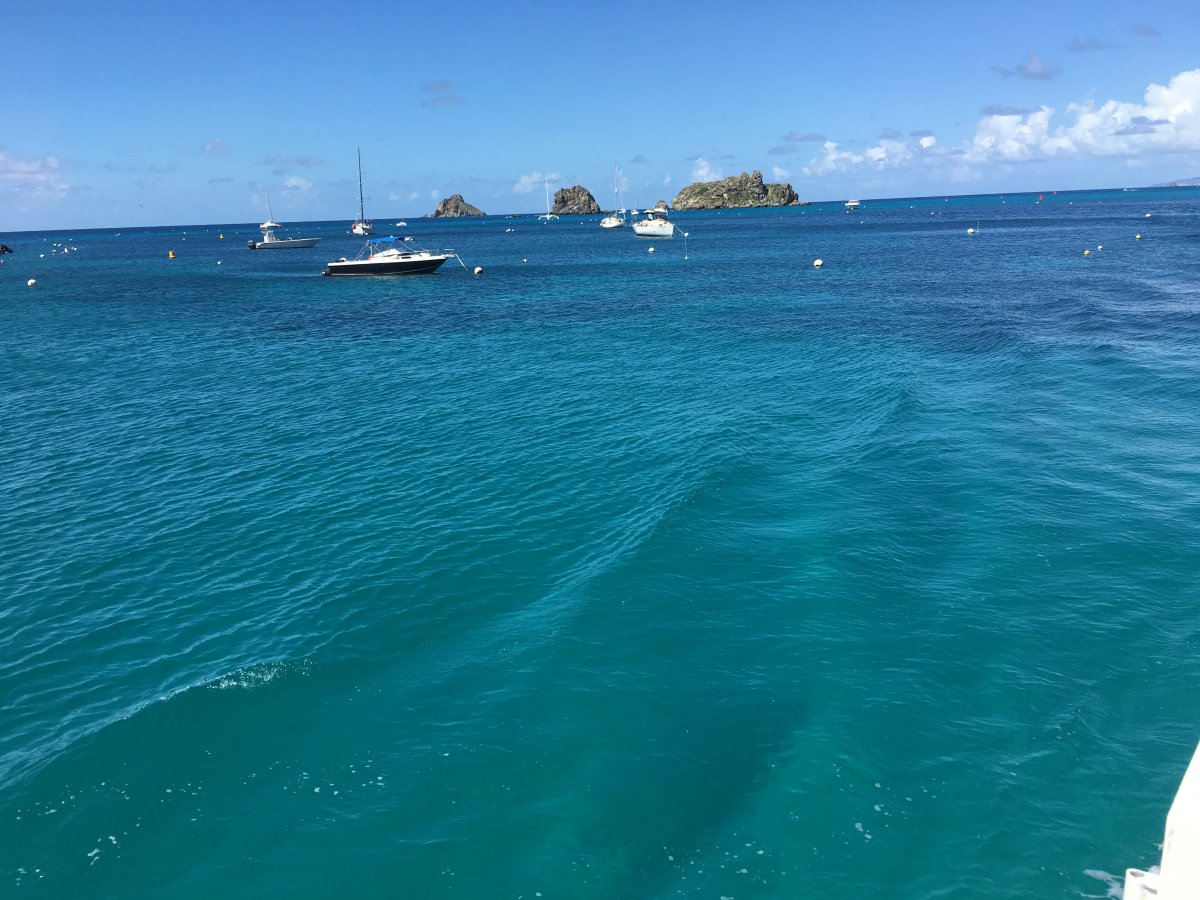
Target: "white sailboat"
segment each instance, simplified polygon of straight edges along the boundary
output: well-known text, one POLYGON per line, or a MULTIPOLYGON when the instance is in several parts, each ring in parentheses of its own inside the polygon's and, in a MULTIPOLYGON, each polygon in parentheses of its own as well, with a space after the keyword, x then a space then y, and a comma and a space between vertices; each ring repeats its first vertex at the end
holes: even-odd
POLYGON ((545 182, 546 208, 547 210, 545 214, 538 216, 539 220, 549 221, 559 219, 557 215, 552 213, 548 189, 548 178, 545 182))
MULTIPOLYGON (((624 227, 626 224, 625 209, 622 207, 615 212, 603 218, 600 223, 602 228, 609 229, 624 227)), ((614 198, 620 207, 620 201, 619 192, 617 186, 617 168, 614 164, 614 198)))
POLYGON ((361 148, 356 148, 358 152, 358 183, 360 199, 360 215, 351 225, 351 233, 361 236, 368 236, 374 233, 374 223, 370 220, 366 219, 363 198, 361 164, 361 148))

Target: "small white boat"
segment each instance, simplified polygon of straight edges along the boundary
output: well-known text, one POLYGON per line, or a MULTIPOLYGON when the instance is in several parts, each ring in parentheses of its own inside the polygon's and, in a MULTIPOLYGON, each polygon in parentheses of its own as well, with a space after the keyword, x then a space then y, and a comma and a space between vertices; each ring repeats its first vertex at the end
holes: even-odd
POLYGON ((268 199, 269 219, 259 226, 263 234, 262 241, 249 240, 246 246, 250 249, 262 250, 267 249, 304 249, 313 247, 319 242, 320 238, 278 238, 275 232, 283 226, 274 222, 269 199, 268 199))
POLYGON ((856 199, 845 201, 845 207, 847 211, 851 211, 859 209, 861 206, 861 202, 856 199))
POLYGON ((537 216, 539 220, 550 221, 559 219, 559 215, 553 214, 548 193, 548 178, 545 183, 546 205, 547 212, 545 214, 537 216))
POLYGON ((393 224, 398 227, 405 227, 407 226, 407 222, 405 221, 398 221, 393 224))
POLYGON ((451 257, 458 257, 453 250, 430 251, 417 248, 403 249, 390 246, 401 239, 392 236, 369 239, 355 259, 342 258, 328 263, 322 274, 330 276, 335 275, 400 275, 432 273, 451 257))
MULTIPOLYGON (((600 223, 602 228, 609 229, 624 227, 627 223, 625 218, 626 212, 623 207, 618 209, 613 213, 603 218, 600 223)), ((614 164, 614 174, 613 178, 614 198, 620 207, 621 201, 620 194, 617 184, 617 178, 618 170, 614 164)))
POLYGON ((352 234, 363 236, 368 236, 374 233, 375 227, 373 222, 365 217, 362 183, 361 160, 361 148, 356 148, 358 151, 358 183, 360 198, 360 215, 352 224, 350 230, 352 234))
POLYGON ((634 222, 632 226, 634 233, 639 236, 668 238, 674 235, 675 225, 667 219, 668 210, 663 207, 657 207, 646 210, 646 218, 634 222))

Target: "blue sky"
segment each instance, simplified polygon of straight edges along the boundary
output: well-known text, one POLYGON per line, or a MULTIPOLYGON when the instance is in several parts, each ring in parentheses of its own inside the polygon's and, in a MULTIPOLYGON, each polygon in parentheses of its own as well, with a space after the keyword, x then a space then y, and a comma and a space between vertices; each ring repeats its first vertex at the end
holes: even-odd
POLYGON ((5 4, 0 37, 0 230, 261 221, 269 193, 277 220, 350 219, 357 213, 355 146, 362 146, 367 213, 381 220, 431 213, 439 198, 458 193, 489 213, 542 211, 546 177, 552 189, 581 182, 609 206, 616 163, 626 205, 669 199, 690 183, 759 168, 767 181, 786 180, 807 200, 1135 186, 1200 176, 1200 7, 1187 3, 801 3, 613 2, 592 5, 466 2, 446 5, 217 2, 201 4, 65 2, 5 4))

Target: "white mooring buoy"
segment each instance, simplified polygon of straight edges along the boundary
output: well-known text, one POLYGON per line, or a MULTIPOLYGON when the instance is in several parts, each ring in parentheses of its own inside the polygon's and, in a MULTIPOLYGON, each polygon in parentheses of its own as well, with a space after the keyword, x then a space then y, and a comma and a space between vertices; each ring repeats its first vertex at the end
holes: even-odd
POLYGON ((484 269, 480 266, 476 266, 473 271, 475 275, 479 275, 483 274, 484 269))
POLYGON ((823 260, 819 258, 814 260, 813 264, 814 268, 821 268, 823 265, 823 260))

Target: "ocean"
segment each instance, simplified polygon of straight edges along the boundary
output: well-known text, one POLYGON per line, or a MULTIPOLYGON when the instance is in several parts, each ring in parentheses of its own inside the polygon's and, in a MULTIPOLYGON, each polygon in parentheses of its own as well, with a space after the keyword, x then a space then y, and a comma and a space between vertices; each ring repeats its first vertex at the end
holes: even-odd
POLYGON ((461 253, 433 276, 323 279, 322 265, 359 247, 343 222, 290 224, 287 234, 324 238, 313 251, 249 252, 256 224, 0 234, 13 251, 0 266, 0 887, 2 897, 806 898, 1115 897, 1126 867, 1156 864, 1167 810, 1200 734, 1200 190, 1152 189, 901 200, 675 214, 680 234, 666 241, 599 229, 597 217, 413 220, 394 232, 461 253))

